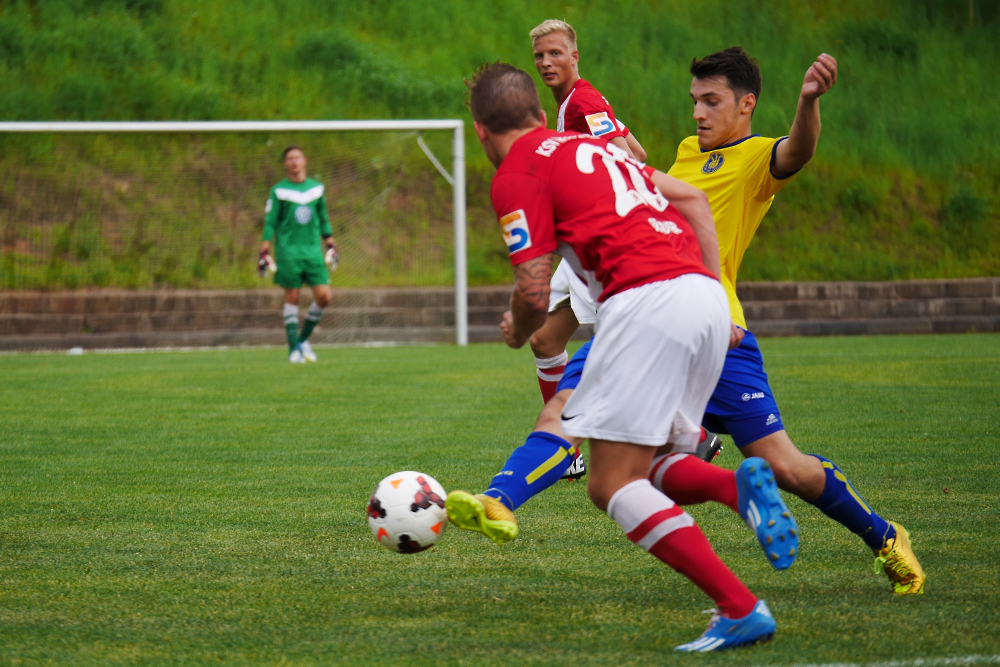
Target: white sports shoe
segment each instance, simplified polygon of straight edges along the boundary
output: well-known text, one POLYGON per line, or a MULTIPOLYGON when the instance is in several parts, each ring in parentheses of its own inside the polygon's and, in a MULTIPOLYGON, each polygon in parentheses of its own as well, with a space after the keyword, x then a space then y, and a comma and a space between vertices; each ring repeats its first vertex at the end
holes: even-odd
POLYGON ((302 354, 299 350, 293 350, 289 355, 289 363, 306 363, 304 358, 302 354))
POLYGON ((299 349, 303 358, 307 361, 312 362, 317 362, 317 356, 313 351, 308 341, 304 341, 299 344, 299 349))

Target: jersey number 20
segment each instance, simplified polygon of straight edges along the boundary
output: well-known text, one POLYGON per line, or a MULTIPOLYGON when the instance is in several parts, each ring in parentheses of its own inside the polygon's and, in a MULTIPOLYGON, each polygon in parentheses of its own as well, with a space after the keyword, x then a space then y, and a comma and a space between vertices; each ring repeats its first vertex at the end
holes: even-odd
POLYGON ((608 172, 615 195, 615 207, 617 215, 624 217, 637 206, 645 204, 659 212, 664 211, 669 204, 656 187, 652 191, 647 187, 645 178, 636 163, 622 150, 610 143, 606 148, 588 143, 580 143, 576 153, 576 164, 579 171, 585 174, 593 174, 595 170, 594 158, 599 157, 601 162, 608 172))

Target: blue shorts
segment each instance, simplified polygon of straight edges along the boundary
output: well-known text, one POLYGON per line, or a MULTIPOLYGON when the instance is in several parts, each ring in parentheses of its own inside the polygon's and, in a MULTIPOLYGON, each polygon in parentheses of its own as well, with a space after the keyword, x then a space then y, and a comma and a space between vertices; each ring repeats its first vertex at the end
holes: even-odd
POLYGON ((720 379, 707 406, 702 424, 709 431, 731 435, 737 447, 742 447, 768 435, 784 429, 779 410, 768 382, 768 378, 763 366, 763 361, 755 336, 747 330, 741 345, 728 352, 720 379))
POLYGON ((566 364, 562 378, 557 386, 556 393, 564 389, 576 389, 580 382, 587 357, 593 341, 593 336, 575 353, 570 361, 566 364))
MULTIPOLYGON (((702 424, 707 430, 732 436, 737 447, 742 447, 768 435, 784 429, 780 414, 763 367, 763 360, 755 336, 747 331, 740 346, 728 352, 720 379, 708 404, 702 424)), ((557 387, 557 393, 564 389, 575 389, 579 384, 593 338, 576 352, 565 368, 563 376, 557 387)))

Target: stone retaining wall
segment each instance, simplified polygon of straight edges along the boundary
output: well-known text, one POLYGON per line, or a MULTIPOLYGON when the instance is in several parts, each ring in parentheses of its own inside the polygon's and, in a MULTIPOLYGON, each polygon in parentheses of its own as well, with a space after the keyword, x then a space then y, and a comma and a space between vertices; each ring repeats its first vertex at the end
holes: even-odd
MULTIPOLYGON (((156 347, 283 344, 282 293, 274 289, 237 291, 205 290, 34 292, 0 292, 0 350, 131 347, 156 347)), ((762 336, 965 332, 969 331, 1000 332, 1000 277, 957 280, 877 282, 741 283, 738 288, 750 329, 762 336)), ((454 340, 453 290, 446 288, 337 289, 313 340, 320 343, 447 342, 454 340)), ((497 325, 509 299, 510 286, 471 288, 469 295, 470 341, 500 341, 497 325)), ((590 327, 582 327, 577 338, 590 336, 590 327)), ((302 310, 311 302, 307 293, 303 293, 302 310)))

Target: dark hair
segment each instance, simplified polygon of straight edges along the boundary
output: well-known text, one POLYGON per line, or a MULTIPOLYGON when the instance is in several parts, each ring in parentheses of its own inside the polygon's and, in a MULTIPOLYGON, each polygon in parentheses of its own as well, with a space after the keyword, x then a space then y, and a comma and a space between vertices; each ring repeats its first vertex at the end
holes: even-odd
POLYGON ((759 99, 762 88, 762 79, 760 69, 756 59, 752 58, 738 45, 724 50, 711 54, 700 60, 693 58, 690 68, 690 72, 695 78, 704 79, 719 76, 724 76, 737 99, 749 93, 759 99))
POLYGON ((288 153, 294 150, 298 150, 304 154, 304 150, 300 146, 296 145, 291 145, 285 148, 282 155, 283 159, 287 158, 288 153))
POLYGON ((475 121, 483 123, 493 134, 501 134, 510 130, 523 128, 530 125, 530 119, 541 121, 541 109, 537 89, 533 80, 526 72, 508 64, 497 62, 490 64, 485 64, 477 70, 471 81, 465 80, 470 92, 469 108, 475 121))

